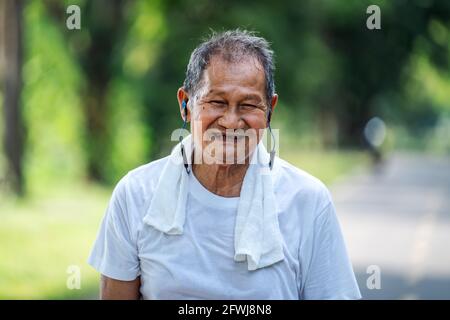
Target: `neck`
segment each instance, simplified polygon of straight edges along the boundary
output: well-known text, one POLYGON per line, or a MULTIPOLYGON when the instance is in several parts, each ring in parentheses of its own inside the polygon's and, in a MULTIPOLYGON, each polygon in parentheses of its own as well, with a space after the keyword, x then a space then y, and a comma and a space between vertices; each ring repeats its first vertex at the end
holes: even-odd
POLYGON ((223 165, 211 164, 194 164, 192 169, 195 176, 204 187, 215 194, 225 197, 238 197, 243 183, 244 177, 249 165, 248 163, 244 164, 223 165))

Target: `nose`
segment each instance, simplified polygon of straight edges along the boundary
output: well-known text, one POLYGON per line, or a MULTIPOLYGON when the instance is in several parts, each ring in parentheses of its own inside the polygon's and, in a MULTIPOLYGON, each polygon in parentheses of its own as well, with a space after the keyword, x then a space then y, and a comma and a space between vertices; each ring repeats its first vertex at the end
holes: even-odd
POLYGON ((241 117, 240 113, 238 112, 236 107, 233 107, 229 106, 222 116, 218 119, 218 124, 223 127, 227 129, 243 129, 245 128, 245 124, 241 117))

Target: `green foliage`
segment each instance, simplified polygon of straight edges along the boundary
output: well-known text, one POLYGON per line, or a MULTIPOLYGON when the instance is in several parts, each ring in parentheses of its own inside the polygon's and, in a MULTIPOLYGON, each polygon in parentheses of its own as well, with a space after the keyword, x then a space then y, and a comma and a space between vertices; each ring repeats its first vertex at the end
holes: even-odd
POLYGON ((84 125, 79 96, 79 88, 81 80, 79 68, 68 51, 63 38, 56 27, 46 18, 45 9, 40 2, 31 2, 25 9, 24 13, 25 45, 26 56, 23 68, 24 86, 22 95, 23 109, 27 131, 26 146, 26 175, 32 188, 40 188, 56 181, 71 179, 82 176, 85 169, 85 153, 83 147, 84 125))
POLYGON ((34 197, 21 201, 6 199, 0 203, 0 210, 2 217, 2 222, 0 226, 0 250, 2 257, 0 264, 0 299, 38 299, 95 298, 98 291, 98 274, 86 262, 95 237, 111 191, 94 186, 71 183, 67 185, 50 186, 37 192, 34 197), (81 289, 68 290, 66 283, 69 276, 67 272, 68 266, 79 266, 81 274, 81 289))
POLYGON ((327 185, 329 185, 334 182, 347 175, 356 173, 361 170, 366 169, 370 162, 369 154, 356 150, 349 150, 344 152, 335 150, 322 151, 315 149, 304 149, 300 150, 292 148, 292 149, 286 151, 281 154, 282 158, 293 164, 299 168, 309 173, 318 178, 327 185))

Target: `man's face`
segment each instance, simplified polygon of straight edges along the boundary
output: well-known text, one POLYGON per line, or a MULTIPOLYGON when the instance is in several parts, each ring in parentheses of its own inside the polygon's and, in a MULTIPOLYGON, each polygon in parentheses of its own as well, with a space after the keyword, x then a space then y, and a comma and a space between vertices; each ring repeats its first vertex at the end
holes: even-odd
MULTIPOLYGON (((198 96, 192 109, 191 120, 192 131, 196 148, 201 147, 203 154, 202 161, 218 163, 242 163, 250 156, 261 137, 262 132, 267 123, 267 110, 268 106, 265 97, 265 75, 261 64, 255 59, 250 57, 235 63, 226 62, 219 56, 212 56, 208 67, 204 72, 202 83, 202 88, 198 91, 198 96)), ((272 105, 276 105, 276 97, 271 101, 272 105)))

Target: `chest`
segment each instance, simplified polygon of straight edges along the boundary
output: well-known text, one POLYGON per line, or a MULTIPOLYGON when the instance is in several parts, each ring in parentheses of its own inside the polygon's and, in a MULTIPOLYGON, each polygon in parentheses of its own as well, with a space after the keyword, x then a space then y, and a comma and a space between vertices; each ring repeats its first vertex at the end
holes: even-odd
POLYGON ((295 262, 286 249, 285 260, 268 267, 252 271, 248 271, 246 262, 234 262, 234 219, 230 217, 212 220, 204 217, 192 216, 186 217, 183 235, 168 235, 158 232, 150 227, 144 227, 139 244, 139 255, 141 271, 142 295, 148 299, 294 299, 298 298, 298 275, 295 262))

